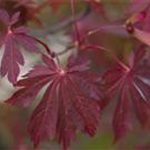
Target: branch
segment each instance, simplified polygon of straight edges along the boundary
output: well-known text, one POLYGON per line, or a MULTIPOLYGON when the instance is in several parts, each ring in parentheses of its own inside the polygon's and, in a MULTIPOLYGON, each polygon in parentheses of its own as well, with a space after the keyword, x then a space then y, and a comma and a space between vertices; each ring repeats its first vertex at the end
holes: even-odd
MULTIPOLYGON (((31 33, 33 36, 40 37, 44 37, 50 34, 53 34, 61 31, 65 29, 73 24, 74 20, 72 17, 68 18, 65 20, 58 23, 54 25, 49 27, 50 28, 44 29, 40 29, 42 30, 36 29, 31 28, 30 31, 31 29, 31 33)), ((81 20, 88 16, 91 11, 90 7, 87 6, 85 11, 82 13, 76 16, 75 19, 77 21, 81 20)))

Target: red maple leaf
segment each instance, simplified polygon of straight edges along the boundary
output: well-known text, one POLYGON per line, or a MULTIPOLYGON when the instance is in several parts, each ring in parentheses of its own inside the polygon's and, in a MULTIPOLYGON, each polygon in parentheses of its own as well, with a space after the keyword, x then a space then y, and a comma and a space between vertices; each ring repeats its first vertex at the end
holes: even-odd
POLYGON ((10 15, 15 13, 19 11, 20 13, 20 19, 18 23, 20 24, 18 25, 23 25, 27 23, 29 21, 34 21, 34 22, 39 24, 40 26, 41 24, 41 20, 40 22, 39 18, 35 15, 42 9, 40 5, 36 3, 32 0, 9 0, 3 1, 4 0, 0 1, 0 7, 1 9, 5 9, 10 15))
POLYGON ((39 91, 43 86, 48 85, 47 89, 41 101, 38 105, 34 111, 32 115, 28 126, 28 130, 36 148, 42 139, 48 137, 52 139, 56 138, 62 145, 63 149, 67 149, 70 145, 73 138, 75 137, 77 130, 81 130, 91 136, 94 135, 99 123, 100 109, 99 103, 102 95, 100 90, 99 85, 100 80, 98 76, 92 73, 88 72, 89 68, 89 61, 85 61, 84 59, 76 59, 72 56, 69 58, 68 63, 66 70, 61 69, 58 65, 55 64, 53 60, 43 54, 43 60, 45 64, 41 65, 37 65, 25 76, 28 78, 18 81, 17 86, 23 86, 23 88, 18 91, 9 99, 5 102, 15 105, 25 107, 29 106, 39 91))
POLYGON ((16 6, 15 4, 14 8, 19 10, 21 13, 21 19, 25 18, 24 19, 24 23, 26 23, 28 21, 33 21, 38 24, 41 25, 42 25, 42 23, 38 17, 36 15, 40 12, 43 7, 37 4, 35 1, 31 0, 16 0, 16 6), (26 11, 22 11, 23 7, 25 10, 26 11))
POLYGON ((18 21, 20 13, 18 12, 13 15, 11 16, 13 17, 9 17, 8 13, 4 10, 0 10, 0 20, 3 22, 7 29, 6 28, 6 32, 1 35, 1 46, 4 46, 4 54, 2 59, 1 66, 0 70, 1 76, 5 76, 7 74, 8 79, 12 84, 16 83, 17 78, 20 71, 19 67, 19 63, 20 65, 24 65, 24 60, 22 55, 19 50, 18 43, 24 47, 27 50, 31 52, 39 53, 40 51, 38 47, 36 45, 36 40, 26 34, 29 32, 27 28, 23 26, 17 27, 14 26, 17 21, 18 21))
POLYGON ((116 141, 124 136, 126 132, 130 129, 131 125, 131 115, 132 107, 137 118, 141 125, 144 126, 146 125, 148 118, 148 113, 150 105, 150 83, 149 85, 150 77, 150 66, 147 61, 142 59, 143 58, 145 54, 145 50, 140 48, 131 58, 129 61, 130 66, 117 64, 117 65, 107 71, 104 75, 103 79, 105 84, 104 84, 107 91, 107 95, 111 96, 110 101, 114 95, 118 96, 118 100, 113 119, 113 128, 115 136, 114 141, 116 141))

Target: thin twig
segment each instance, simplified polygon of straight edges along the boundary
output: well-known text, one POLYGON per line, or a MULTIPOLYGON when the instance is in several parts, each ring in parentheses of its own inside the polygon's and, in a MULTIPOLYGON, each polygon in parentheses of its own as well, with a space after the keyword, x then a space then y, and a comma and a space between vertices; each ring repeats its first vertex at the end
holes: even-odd
POLYGON ((75 18, 75 0, 71 0, 71 10, 73 22, 73 26, 76 40, 75 38, 76 42, 77 40, 77 45, 80 44, 80 36, 78 27, 77 22, 77 20, 75 18))
MULTIPOLYGON (((35 29, 31 28, 30 31, 31 29, 31 33, 33 36, 40 37, 45 37, 45 36, 53 34, 61 31, 68 27, 72 26, 71 25, 74 21, 75 20, 71 17, 67 18, 67 19, 56 24, 45 29, 40 29, 42 30, 38 29, 35 29)), ((75 19, 76 20, 78 21, 81 20, 87 16, 88 16, 91 11, 90 7, 86 7, 86 10, 82 13, 76 16, 75 19)))
POLYGON ((66 53, 76 47, 74 46, 76 45, 72 44, 70 45, 64 50, 55 54, 58 56, 62 55, 66 53))

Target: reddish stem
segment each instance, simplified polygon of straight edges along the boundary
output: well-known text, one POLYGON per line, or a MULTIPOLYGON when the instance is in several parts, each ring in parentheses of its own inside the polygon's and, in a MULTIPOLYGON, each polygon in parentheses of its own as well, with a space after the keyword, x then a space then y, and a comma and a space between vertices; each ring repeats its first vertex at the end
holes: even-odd
POLYGON ((76 39, 76 43, 77 41, 76 45, 79 46, 80 44, 80 36, 78 28, 77 21, 75 15, 75 0, 71 0, 71 10, 73 21, 73 25, 75 33, 76 39))
POLYGON ((75 46, 76 45, 72 44, 70 45, 64 50, 55 54, 57 54, 57 56, 62 55, 66 53, 75 47, 75 46))
POLYGON ((115 58, 113 59, 118 63, 124 68, 126 69, 124 70, 128 70, 126 71, 130 70, 130 68, 119 60, 111 51, 112 50, 109 50, 104 47, 102 47, 98 45, 94 45, 90 44, 92 45, 87 45, 83 46, 83 49, 81 46, 82 50, 94 49, 97 50, 103 50, 108 53, 113 57, 111 58, 115 58))
POLYGON ((97 33, 103 30, 111 29, 120 28, 124 28, 124 26, 122 25, 109 25, 107 26, 103 26, 99 28, 88 31, 87 33, 80 38, 80 42, 82 43, 83 42, 88 38, 90 37, 88 36, 92 36, 92 35, 97 33))
POLYGON ((43 46, 47 52, 47 53, 51 55, 51 57, 55 57, 55 53, 51 51, 47 44, 46 44, 42 41, 39 39, 35 37, 30 36, 28 37, 32 38, 43 46))
POLYGON ((51 51, 49 47, 46 45, 48 44, 46 44, 37 38, 33 37, 32 38, 42 45, 46 50, 48 54, 50 54, 52 58, 56 58, 57 64, 59 68, 62 68, 58 57, 59 54, 54 53, 56 52, 51 51))

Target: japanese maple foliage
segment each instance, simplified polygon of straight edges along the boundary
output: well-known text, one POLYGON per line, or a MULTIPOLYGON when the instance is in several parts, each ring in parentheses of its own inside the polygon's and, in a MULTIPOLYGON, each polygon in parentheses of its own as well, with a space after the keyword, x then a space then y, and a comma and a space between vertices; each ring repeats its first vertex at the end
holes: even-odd
POLYGON ((84 132, 91 136, 93 136, 95 133, 99 123, 100 111, 100 107, 99 105, 102 94, 98 86, 100 81, 98 76, 92 73, 89 73, 89 61, 82 60, 76 59, 72 56, 69 58, 67 66, 65 70, 59 67, 52 59, 47 57, 43 55, 44 65, 36 65, 26 76, 26 78, 17 82, 16 86, 24 87, 18 91, 9 99, 5 102, 15 105, 25 107, 29 106, 41 88, 47 84, 48 86, 43 97, 41 101, 32 114, 28 127, 28 130, 36 148, 40 142, 43 138, 48 137, 51 139, 57 138, 57 139, 62 145, 64 149, 68 149, 72 141, 75 137, 77 130, 83 131, 84 132))
MULTIPOLYGON (((105 5, 107 2, 99 0, 46 0, 39 3, 33 0, 0 0, 0 46, 4 53, 3 54, 0 66, 0 73, 1 77, 7 76, 9 82, 11 82, 15 90, 11 97, 5 101, 7 104, 16 105, 22 108, 30 108, 36 105, 35 100, 42 89, 44 93, 40 101, 34 109, 29 120, 27 129, 31 140, 36 149, 43 140, 56 140, 61 146, 63 150, 68 150, 72 142, 76 137, 79 131, 92 137, 96 134, 97 129, 99 128, 101 115, 110 102, 116 103, 112 117, 112 125, 114 136, 114 144, 125 136, 134 124, 134 118, 143 128, 148 124, 150 109, 150 64, 149 57, 150 55, 148 51, 150 44, 150 30, 149 26, 150 20, 150 0, 130 0, 122 17, 118 14, 118 20, 112 6, 105 5), (31 53, 35 53, 40 55, 42 59, 26 74, 19 81, 18 76, 20 73, 20 65, 23 66, 25 61, 21 51, 24 49, 31 53), (64 48, 62 51, 58 51, 52 50, 56 42, 64 48), (35 21, 44 26, 38 26, 35 30, 34 25, 30 25, 30 21, 35 21), (39 43, 46 49, 45 53, 40 50, 39 43), (50 12, 50 17, 42 16, 46 12, 50 12), (62 15, 60 11, 64 9, 69 9, 62 15), (37 13, 44 9, 43 11, 37 19, 37 13), (67 37, 66 41, 59 36, 67 37), (61 55, 66 55, 63 61, 61 55), (98 61, 95 67, 94 60, 98 61), (42 37, 43 42, 37 37, 42 37), (67 3, 67 7, 63 6, 67 3), (119 47, 121 51, 117 51, 119 47), (111 19, 114 14, 115 17, 111 19)), ((21 137, 18 130, 14 131, 14 136, 17 139, 15 144, 18 149, 25 149, 31 146, 24 143, 25 137, 21 137)), ((111 4, 122 4, 117 0, 112 0, 111 4)), ((14 129, 21 129, 16 124, 14 129)), ((111 113, 108 110, 107 114, 111 113)), ((144 145, 139 143, 138 145, 144 145)))
POLYGON ((30 21, 34 21, 36 23, 41 25, 41 23, 40 19, 36 16, 39 11, 40 11, 42 7, 40 4, 40 6, 35 2, 32 0, 8 0, 4 1, 6 0, 1 0, 0 3, 0 7, 1 9, 5 9, 10 15, 14 13, 19 11, 20 13, 20 18, 18 23, 21 25, 23 25, 29 22, 30 21))
POLYGON ((18 12, 13 15, 12 14, 11 18, 5 10, 0 10, 0 18, 6 27, 6 31, 3 31, 5 32, 1 34, 1 47, 4 46, 4 53, 3 58, 1 64, 0 72, 2 77, 6 75, 7 75, 8 79, 11 83, 15 84, 20 71, 19 67, 19 63, 20 65, 24 65, 24 60, 19 48, 18 43, 22 46, 27 50, 31 52, 40 53, 38 46, 36 46, 36 40, 33 38, 27 35, 29 31, 28 30, 27 28, 23 26, 15 27, 15 23, 19 20, 19 17, 20 13, 18 12))
POLYGON ((150 91, 149 93, 150 88, 149 84, 150 76, 150 66, 148 61, 143 59, 146 52, 143 48, 139 48, 139 50, 133 55, 128 59, 129 66, 128 66, 124 64, 117 64, 106 72, 103 77, 104 84, 105 88, 107 91, 107 95, 117 95, 118 93, 118 100, 113 119, 113 128, 115 136, 114 140, 115 142, 119 139, 125 136, 126 131, 128 131, 131 127, 132 123, 131 118, 132 114, 131 116, 132 108, 135 113, 138 120, 142 126, 145 126, 147 121, 148 121, 150 104, 150 91))

